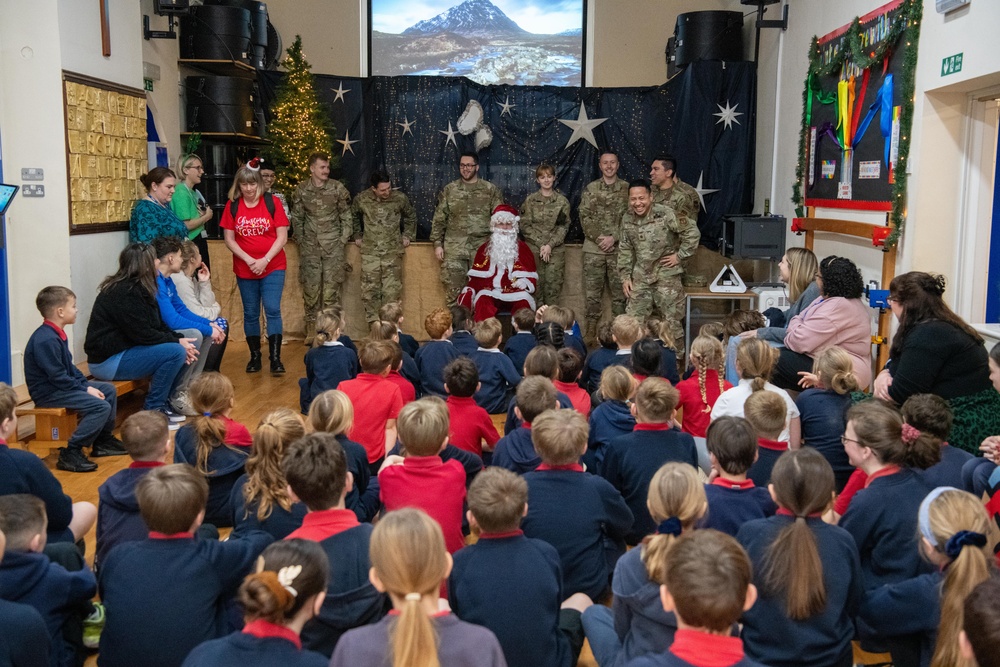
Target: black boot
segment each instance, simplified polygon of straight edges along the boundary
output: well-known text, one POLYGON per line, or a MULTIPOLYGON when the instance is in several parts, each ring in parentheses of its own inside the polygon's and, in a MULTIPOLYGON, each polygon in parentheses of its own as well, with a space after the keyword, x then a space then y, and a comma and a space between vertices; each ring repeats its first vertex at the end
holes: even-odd
POLYGON ((272 374, 283 374, 286 372, 280 358, 282 339, 282 334, 274 334, 268 336, 270 368, 272 374))
POLYGON ((260 372, 262 368, 261 342, 261 338, 258 334, 257 336, 247 336, 247 344, 250 351, 250 359, 246 367, 246 373, 253 373, 260 372))

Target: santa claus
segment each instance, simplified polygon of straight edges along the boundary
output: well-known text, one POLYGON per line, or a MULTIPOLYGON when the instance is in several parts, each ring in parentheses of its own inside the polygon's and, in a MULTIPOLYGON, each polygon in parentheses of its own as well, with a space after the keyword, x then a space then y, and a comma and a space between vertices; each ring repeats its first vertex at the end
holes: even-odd
POLYGON ((516 208, 501 203, 493 211, 491 217, 491 239, 478 248, 471 268, 468 272, 469 282, 459 295, 458 304, 471 309, 477 322, 494 316, 501 305, 509 306, 509 311, 513 312, 523 307, 535 310, 534 296, 538 279, 533 254, 527 245, 518 239, 518 223, 520 219, 516 208))

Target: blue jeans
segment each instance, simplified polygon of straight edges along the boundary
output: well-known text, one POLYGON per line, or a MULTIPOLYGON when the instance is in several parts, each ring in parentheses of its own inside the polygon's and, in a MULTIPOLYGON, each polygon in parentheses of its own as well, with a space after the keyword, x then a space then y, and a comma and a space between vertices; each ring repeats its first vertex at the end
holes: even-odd
POLYGON ((100 437, 111 437, 115 426, 117 399, 115 386, 109 383, 92 381, 86 384, 101 391, 106 397, 102 400, 84 390, 58 391, 34 402, 37 407, 61 407, 74 410, 78 418, 78 425, 67 443, 67 447, 78 449, 91 446, 100 437))
POLYGON ((237 278, 237 283, 240 293, 243 306, 244 332, 246 336, 261 336, 260 318, 261 303, 263 303, 267 324, 268 335, 278 334, 282 333, 282 320, 280 306, 285 277, 285 270, 276 270, 259 279, 237 278))
POLYGON ((91 364, 90 369, 95 377, 105 380, 134 380, 150 377, 151 381, 150 388, 145 400, 144 410, 167 410, 167 400, 174 390, 186 362, 186 350, 178 343, 164 343, 159 345, 133 347, 98 364, 91 364), (112 374, 108 376, 109 369, 112 374))
POLYGON ((609 667, 615 664, 619 654, 622 650, 622 644, 614 626, 614 618, 612 610, 602 605, 596 604, 585 610, 582 616, 583 627, 592 652, 599 667, 609 667))

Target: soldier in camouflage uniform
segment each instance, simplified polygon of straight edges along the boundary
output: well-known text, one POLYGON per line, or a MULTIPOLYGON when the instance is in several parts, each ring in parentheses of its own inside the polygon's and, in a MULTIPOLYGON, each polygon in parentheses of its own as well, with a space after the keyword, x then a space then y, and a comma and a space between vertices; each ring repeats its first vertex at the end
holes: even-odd
POLYGON ((554 190, 555 170, 553 166, 543 163, 536 170, 536 179, 540 187, 539 191, 528 196, 522 207, 520 223, 521 234, 535 258, 538 275, 535 301, 538 306, 557 304, 561 293, 565 274, 565 247, 564 243, 570 220, 570 208, 567 198, 554 190))
POLYGON ((392 189, 389 176, 383 172, 374 172, 371 177, 371 187, 355 196, 353 204, 355 242, 361 249, 361 283, 367 323, 371 324, 379 319, 379 311, 382 306, 399 300, 402 289, 401 267, 404 250, 415 236, 416 220, 415 210, 404 193, 392 189))
POLYGON ((329 178, 329 157, 322 153, 315 153, 309 156, 310 178, 300 183, 293 192, 291 222, 294 237, 299 245, 300 265, 299 275, 302 286, 306 328, 306 343, 310 345, 315 332, 315 321, 318 310, 341 303, 341 288, 346 270, 345 245, 350 239, 353 228, 350 193, 342 184, 329 178))
POLYGON ((430 238, 435 247, 435 255, 441 263, 441 279, 449 306, 455 304, 459 293, 465 285, 472 259, 480 245, 490 238, 490 217, 493 209, 503 201, 500 190, 492 184, 478 178, 479 162, 476 153, 463 153, 459 164, 461 178, 446 185, 439 195, 437 207, 433 217, 430 238))
MULTIPOLYGON (((651 165, 650 178, 652 187, 651 194, 653 203, 665 205, 672 209, 677 216, 696 226, 700 204, 696 194, 693 200, 682 187, 675 187, 676 175, 676 159, 669 156, 663 156, 655 159, 651 165)), ((685 188, 691 188, 685 184, 685 188)))
POLYGON ((590 342, 595 339, 597 326, 603 311, 603 292, 606 283, 610 294, 612 317, 625 313, 626 300, 618 273, 617 262, 622 217, 628 208, 628 184, 617 176, 619 162, 615 153, 605 152, 599 157, 599 166, 602 177, 588 184, 583 192, 578 210, 585 238, 583 245, 583 270, 586 310, 585 338, 590 342))
POLYGON ((678 348, 678 358, 682 358, 684 334, 681 323, 684 313, 685 294, 682 284, 682 261, 694 253, 700 240, 698 228, 675 215, 671 209, 663 205, 652 203, 649 181, 640 180, 629 183, 629 211, 623 216, 618 266, 624 292, 628 298, 627 313, 643 321, 651 315, 655 306, 668 326, 678 348))

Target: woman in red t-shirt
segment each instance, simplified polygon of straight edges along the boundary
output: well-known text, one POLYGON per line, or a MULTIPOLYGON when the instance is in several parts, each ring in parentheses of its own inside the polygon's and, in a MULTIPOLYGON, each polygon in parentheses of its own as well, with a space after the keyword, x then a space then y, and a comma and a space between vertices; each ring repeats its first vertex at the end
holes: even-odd
POLYGON ((235 217, 232 202, 225 207, 220 223, 226 244, 233 254, 233 268, 243 304, 243 324, 251 359, 245 368, 248 373, 259 372, 261 368, 261 339, 260 312, 262 302, 266 315, 271 373, 278 374, 285 372, 280 356, 282 337, 282 322, 280 304, 285 279, 286 259, 283 248, 288 238, 288 219, 280 203, 263 195, 265 188, 259 170, 259 160, 255 159, 238 170, 228 197, 235 204, 235 217))

